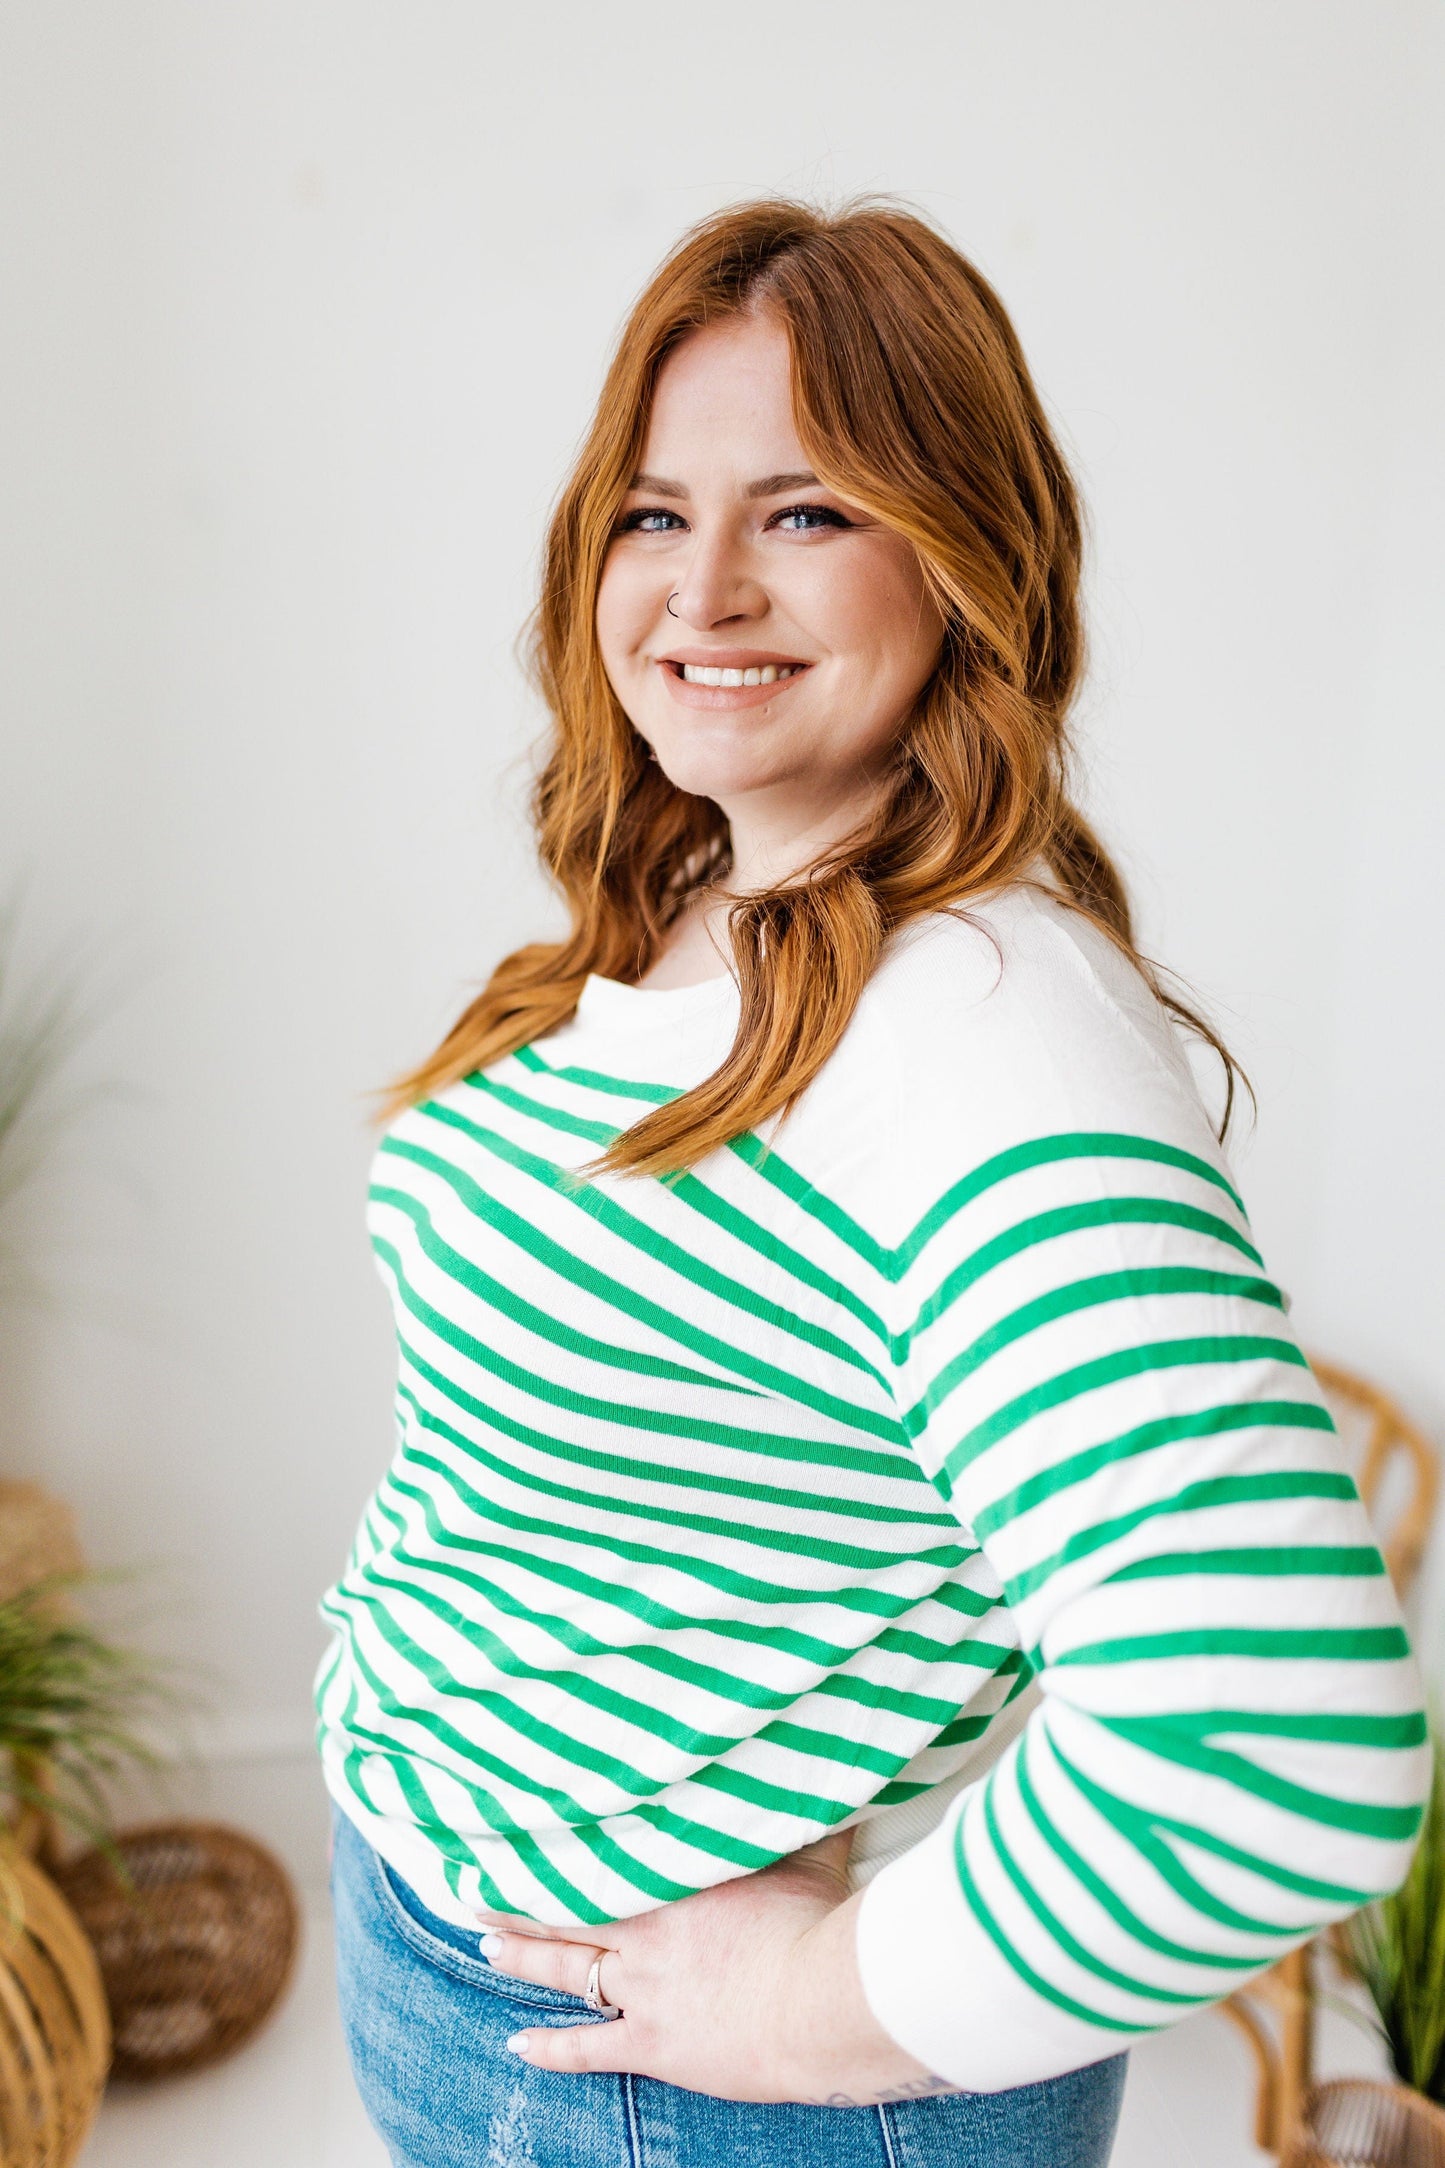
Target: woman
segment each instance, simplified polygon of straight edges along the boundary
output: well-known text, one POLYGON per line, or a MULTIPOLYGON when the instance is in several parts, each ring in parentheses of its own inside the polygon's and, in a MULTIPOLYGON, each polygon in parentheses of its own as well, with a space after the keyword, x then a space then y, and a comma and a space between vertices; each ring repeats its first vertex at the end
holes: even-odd
POLYGON ((994 291, 923 219, 876 199, 830 215, 784 200, 733 207, 687 234, 634 306, 549 534, 533 657, 556 729, 534 798, 541 854, 570 906, 568 934, 507 956, 434 1055, 397 1087, 373 1173, 369 1228, 400 1332, 397 1451, 322 1612, 336 1632, 315 1684, 333 1821, 339 1976, 351 2056, 368 2110, 404 2168, 464 2163, 1102 2163, 1109 2156, 1129 2043, 1209 2003, 1404 1875, 1428 1780, 1419 1682, 1380 1555, 1223 1154, 1236 1065, 1205 1022, 1163 990, 1134 947, 1120 878, 1066 792, 1066 716, 1081 670, 1079 502, 994 291), (1216 1136, 1169 1011, 1221 1053, 1230 1085, 1216 1136))

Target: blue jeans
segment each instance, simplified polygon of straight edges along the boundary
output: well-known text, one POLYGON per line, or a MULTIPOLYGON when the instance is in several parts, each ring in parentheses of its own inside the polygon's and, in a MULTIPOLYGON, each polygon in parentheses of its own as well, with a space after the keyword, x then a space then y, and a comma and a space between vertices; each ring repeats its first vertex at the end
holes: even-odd
POLYGON ((577 1996, 498 1975, 477 1953, 478 1936, 431 1913, 333 1802, 332 1890, 341 2012, 351 2063, 364 2106, 399 2168, 778 2168, 1102 2168, 1109 2158, 1122 2098, 1127 2057, 1122 2054, 1064 2076, 1000 2093, 962 2093, 853 2109, 724 2100, 631 2074, 563 2074, 530 2067, 502 2045, 509 2034, 530 2024, 600 2022, 577 1996))

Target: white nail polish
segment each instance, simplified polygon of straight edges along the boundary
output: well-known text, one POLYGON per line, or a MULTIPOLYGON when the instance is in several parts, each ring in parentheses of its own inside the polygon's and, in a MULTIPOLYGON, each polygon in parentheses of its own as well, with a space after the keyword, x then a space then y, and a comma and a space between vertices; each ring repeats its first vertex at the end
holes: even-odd
POLYGON ((529 2050, 528 2034, 524 2033, 518 2033, 508 2037, 504 2044, 509 2051, 524 2057, 528 2054, 529 2050))
POLYGON ((494 1961, 499 1955, 502 1944, 502 1938, 494 1932, 489 1931, 480 1937, 479 1946, 481 1955, 489 1961, 494 1961))

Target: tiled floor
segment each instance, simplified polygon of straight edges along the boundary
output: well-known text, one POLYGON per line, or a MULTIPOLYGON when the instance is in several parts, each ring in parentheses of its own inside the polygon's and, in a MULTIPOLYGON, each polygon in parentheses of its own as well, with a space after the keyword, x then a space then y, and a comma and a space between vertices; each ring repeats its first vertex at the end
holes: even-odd
MULTIPOLYGON (((308 1766, 278 1763, 236 1766, 192 1782, 188 1810, 235 1823, 273 1845, 298 1877, 304 1904, 304 1937, 297 1975, 284 2003, 264 2030, 236 2057, 212 2070, 152 2087, 111 2087, 80 2168, 356 2168, 388 2168, 388 2155, 368 2124, 352 2086, 336 2009, 324 1860, 325 1804, 314 1794, 308 1766)), ((1206 2013, 1136 2049, 1112 2168, 1258 2168, 1269 2159, 1249 2142, 1250 2071, 1244 2042, 1222 2018, 1206 2013)), ((1381 2067, 1368 2035, 1343 2017, 1327 2013, 1322 2024, 1321 2068, 1375 2073, 1381 2067)), ((161 1811, 151 1804, 133 1819, 161 1811)))

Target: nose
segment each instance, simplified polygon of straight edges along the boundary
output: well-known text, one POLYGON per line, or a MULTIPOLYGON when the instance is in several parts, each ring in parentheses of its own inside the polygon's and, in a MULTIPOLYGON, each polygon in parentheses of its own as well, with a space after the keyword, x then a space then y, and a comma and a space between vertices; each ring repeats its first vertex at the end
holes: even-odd
POLYGON ((719 531, 710 537, 695 536, 681 576, 675 559, 668 591, 674 599, 670 615, 700 630, 711 630, 737 621, 752 622, 765 615, 770 604, 767 592, 748 563, 747 551, 732 537, 719 531))

